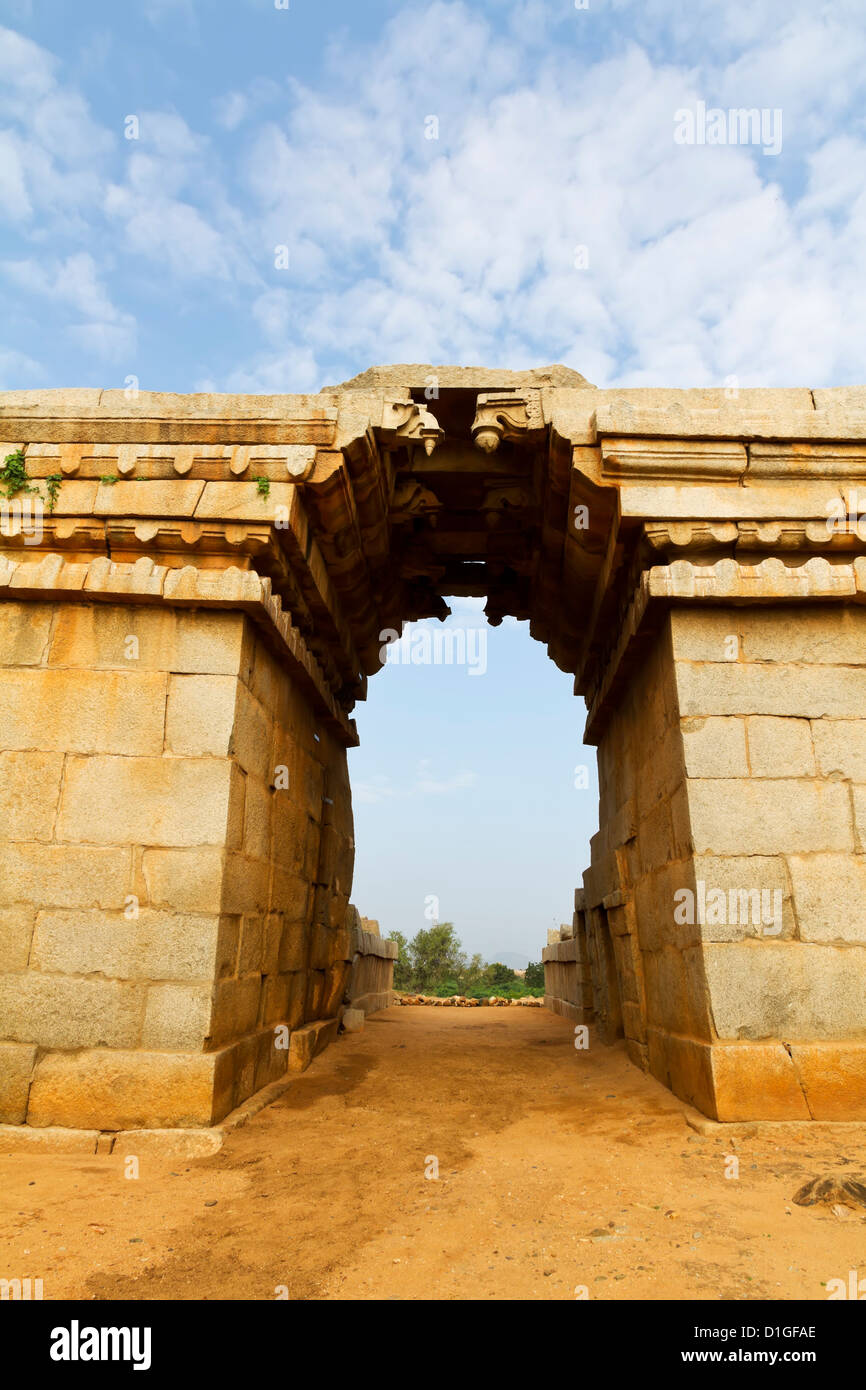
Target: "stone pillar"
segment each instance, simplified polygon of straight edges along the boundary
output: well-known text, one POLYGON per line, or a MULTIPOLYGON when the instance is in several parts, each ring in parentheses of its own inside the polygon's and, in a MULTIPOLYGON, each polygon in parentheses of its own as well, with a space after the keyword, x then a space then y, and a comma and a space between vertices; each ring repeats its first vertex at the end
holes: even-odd
POLYGON ((702 961, 710 1036, 693 1050, 702 1092, 712 1093, 712 1111, 721 1119, 775 1118, 866 1119, 866 663, 866 611, 861 607, 827 604, 679 609, 671 614, 671 634, 686 776, 685 788, 694 881, 688 880, 703 919, 693 929, 702 961))
POLYGON ((268 603, 259 577, 181 571, 175 589, 206 599, 227 583, 236 601, 230 609, 174 606, 151 591, 150 602, 111 602, 111 589, 144 589, 153 562, 110 567, 103 561, 82 569, 100 601, 75 601, 52 565, 53 602, 4 600, 0 605, 0 705, 5 710, 0 772, 0 936, 0 1121, 104 1130, 211 1124, 287 1069, 289 1035, 303 1024, 338 1016, 352 953, 344 921, 353 870, 352 823, 344 743, 287 646, 292 631, 268 603))
POLYGON ((718 1119, 866 1119, 866 831, 866 610, 839 605, 688 605, 670 611, 632 671, 599 740, 600 826, 585 884, 595 1006, 605 1025, 604 950, 617 966, 609 985, 621 994, 619 1026, 602 1026, 605 1042, 624 1035, 631 1056, 682 1098, 718 1119))

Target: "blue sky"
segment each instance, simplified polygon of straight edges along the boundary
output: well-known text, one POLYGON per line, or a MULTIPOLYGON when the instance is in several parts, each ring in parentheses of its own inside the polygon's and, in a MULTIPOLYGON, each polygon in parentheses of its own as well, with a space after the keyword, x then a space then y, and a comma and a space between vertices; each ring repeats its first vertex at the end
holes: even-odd
MULTIPOLYGON (((383 361, 445 361, 517 367, 563 361, 600 385, 833 385, 866 381, 866 287, 862 266, 866 211, 866 34, 861 0, 767 0, 755 5, 666 0, 571 0, 293 1, 283 10, 271 0, 5 1, 0 11, 0 387, 120 386, 133 374, 143 389, 284 392, 315 390, 383 361), (701 104, 781 112, 782 151, 771 155, 759 144, 677 144, 675 114, 701 104), (275 247, 287 247, 288 268, 277 268, 275 247)), ((570 784, 583 706, 519 626, 490 632, 488 673, 479 679, 453 668, 387 669, 372 686, 353 772, 368 793, 358 798, 358 906, 390 928, 412 928, 435 855, 442 866, 442 913, 455 917, 472 949, 536 952, 547 925, 566 915, 595 818, 570 784), (435 776, 418 775, 417 729, 435 776), (510 730, 510 772, 501 750, 510 730)))
POLYGON ((411 934, 431 924, 426 912, 437 909, 441 920, 453 920, 466 947, 491 959, 509 954, 538 959, 549 928, 572 919, 573 892, 588 861, 589 838, 597 828, 598 795, 594 750, 582 745, 584 706, 572 693, 573 679, 557 669, 523 623, 506 619, 499 628, 489 628, 481 612, 483 601, 451 599, 452 615, 443 626, 433 620, 411 626, 404 637, 402 661, 390 663, 371 681, 368 700, 355 709, 362 745, 350 753, 356 827, 355 901, 364 914, 379 918, 382 928, 411 934), (419 631, 439 632, 461 632, 468 658, 464 663, 413 664, 419 631), (467 638, 472 631, 481 634, 476 647, 467 638))

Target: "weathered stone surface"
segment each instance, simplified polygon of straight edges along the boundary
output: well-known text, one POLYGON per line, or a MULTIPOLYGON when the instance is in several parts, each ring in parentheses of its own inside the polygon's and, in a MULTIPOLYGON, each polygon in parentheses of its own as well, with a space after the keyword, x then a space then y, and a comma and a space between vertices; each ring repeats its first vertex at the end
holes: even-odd
POLYGON ((806 782, 781 778, 763 779, 690 780, 688 794, 693 842, 696 853, 736 854, 747 848, 753 854, 770 855, 785 851, 796 853, 812 851, 852 851, 854 847, 850 799, 847 788, 839 783, 806 782))
POLYGON ((252 974, 246 977, 222 981, 215 987, 211 1028, 211 1034, 213 1042, 225 1042, 252 1031, 258 1019, 262 982, 260 974, 252 974))
POLYGON ((682 734, 686 771, 688 777, 745 777, 750 774, 746 750, 745 724, 741 719, 712 717, 704 719, 683 719, 682 734))
POLYGON ((169 846, 218 845, 225 843, 231 764, 219 759, 90 757, 68 759, 57 827, 58 839, 71 842, 153 844, 169 846))
POLYGON ((759 614, 743 610, 740 624, 744 656, 749 662, 796 663, 806 668, 817 664, 847 667, 863 666, 866 661, 866 612, 858 608, 849 608, 835 611, 830 618, 823 610, 798 607, 787 610, 774 609, 759 614))
POLYGON ((25 1119, 30 1086, 37 1050, 35 1046, 0 1042, 0 1124, 22 1124, 25 1119))
POLYGON ((647 1015, 648 1024, 664 1028, 673 1033, 698 1038, 710 1038, 708 1003, 702 952, 699 947, 692 947, 682 951, 672 948, 646 954, 643 962, 648 1004, 647 1015))
POLYGON ((839 949, 826 945, 795 942, 752 941, 706 945, 704 956, 713 1019, 720 1038, 804 1040, 866 1037, 863 1001, 866 996, 866 948, 839 949))
POLYGON ((31 1152, 86 1153, 96 1153, 100 1134, 98 1129, 82 1129, 65 1126, 36 1128, 28 1124, 0 1124, 0 1153, 31 1152))
POLYGON ((0 976, 0 1015, 4 1020, 4 1035, 12 1041, 37 1043, 43 1047, 58 1049, 89 1047, 129 1048, 139 1045, 145 989, 141 984, 57 975, 44 975, 35 970, 23 973, 0 976))
POLYGON ((6 971, 25 970, 28 964, 35 918, 35 908, 25 904, 21 904, 11 907, 0 907, 0 961, 6 971))
POLYGON ((707 941, 722 942, 764 937, 771 934, 774 939, 790 939, 798 935, 788 866, 793 861, 781 855, 767 856, 744 854, 739 856, 696 855, 692 861, 695 884, 703 882, 705 905, 709 894, 720 889, 725 898, 726 910, 721 921, 707 909, 699 926, 700 936, 707 941), (776 914, 781 904, 781 920, 776 914))
POLYGON ((141 1046, 148 1050, 165 1050, 192 1051, 202 1048, 210 1030, 213 988, 210 984, 194 985, 171 983, 152 984, 148 990, 141 1039, 141 1046))
POLYGON ((789 1053, 781 1042, 745 1045, 717 1045, 710 1050, 713 1079, 713 1109, 718 1120, 780 1119, 785 1120, 812 1118, 795 1066, 789 1053))
POLYGON ((682 715, 688 716, 768 715, 818 719, 824 718, 851 719, 860 717, 866 697, 866 668, 802 666, 788 664, 766 665, 731 662, 693 665, 678 662, 677 679, 682 715))
POLYGON ((224 1141, 224 1133, 218 1128, 205 1129, 150 1128, 146 1129, 131 1129, 118 1132, 114 1141, 113 1152, 124 1157, 129 1155, 176 1159, 181 1158, 193 1159, 207 1157, 219 1151, 224 1141))
POLYGON ((142 858, 142 873, 149 900, 153 906, 183 913, 215 913, 221 910, 223 899, 223 880, 224 852, 217 847, 204 846, 191 849, 145 849, 142 858))
POLYGON ((866 721, 858 719, 834 720, 823 719, 811 721, 812 736, 819 773, 822 777, 839 776, 857 782, 866 782, 866 721))
POLYGON ((849 1042, 815 1042, 807 1043, 793 1042, 789 1048, 806 1096, 811 1114, 817 1120, 866 1120, 866 1045, 849 1042))
POLYGON ((128 850, 112 847, 94 847, 89 845, 17 844, 6 844, 0 859, 0 904, 18 904, 62 908, 92 907, 123 908, 130 885, 130 858, 128 850))
POLYGON ((99 671, 21 668, 0 670, 0 697, 4 710, 4 743, 7 749, 30 749, 87 754, 110 753, 127 756, 153 754, 162 752, 165 702, 165 677, 157 672, 99 671))
POLYGON ((814 854, 805 856, 789 855, 788 859, 801 940, 808 942, 858 943, 866 947, 866 856, 843 854, 814 854))
POLYGON ((53 617, 51 604, 24 604, 8 602, 0 605, 0 665, 6 667, 39 666, 42 662, 48 647, 53 617))
POLYGON ((0 816, 7 838, 16 841, 51 840, 57 810, 63 766, 63 754, 31 751, 24 752, 0 752, 0 816))
POLYGON ((815 775, 815 761, 812 747, 810 723, 805 719, 754 716, 746 720, 751 775, 759 777, 811 777, 815 775))
POLYGON ((211 755, 224 757, 229 755, 234 728, 238 683, 234 677, 218 675, 173 675, 169 680, 165 730, 165 750, 171 754, 196 756, 211 755))
MULTIPOLYGON (((134 670, 195 674, 238 675, 241 663, 245 620, 240 613, 210 611, 200 612, 129 605, 82 605, 73 603, 59 607, 50 650, 50 664, 63 667, 108 668, 130 669, 133 663, 127 652, 135 650, 134 670), (135 646, 130 648, 129 637, 135 638, 135 646)), ((25 663, 10 661, 11 666, 25 663)))
POLYGON ((53 1052, 40 1060, 32 1085, 27 1119, 28 1125, 112 1129, 161 1128, 210 1125, 230 1108, 228 1104, 219 1115, 215 1099, 220 1079, 218 1068, 223 1054, 170 1053, 100 1049, 73 1053, 53 1052))
POLYGON ((291 1036, 288 1057, 288 1070, 292 1072, 301 1072, 307 1069, 315 1056, 336 1037, 339 1024, 335 1018, 318 1020, 295 1030, 291 1036))
POLYGON ((217 917, 176 914, 144 908, 134 917, 88 910, 39 912, 33 936, 31 963, 37 970, 74 975, 102 975, 108 978, 154 980, 206 980, 212 977, 216 958, 219 922, 217 917))

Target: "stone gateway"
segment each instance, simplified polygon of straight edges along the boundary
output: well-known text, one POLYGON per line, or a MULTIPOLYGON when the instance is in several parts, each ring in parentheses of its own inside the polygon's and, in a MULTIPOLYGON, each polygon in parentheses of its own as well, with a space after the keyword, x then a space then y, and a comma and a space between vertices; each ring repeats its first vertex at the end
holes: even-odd
POLYGON ((354 845, 346 750, 357 741, 352 711, 406 620, 446 615, 445 595, 485 595, 488 620, 523 619, 587 702, 586 741, 598 747, 601 819, 571 925, 545 950, 548 1006, 626 1046, 633 1062, 715 1119, 866 1119, 866 545, 855 500, 866 490, 866 390, 599 390, 562 366, 525 372, 410 365, 377 369, 316 395, 186 396, 82 390, 3 393, 0 456, 19 461, 5 476, 0 551, 0 1122, 104 1130, 213 1125, 333 1035, 354 975, 365 1010, 389 1000, 391 954, 350 908, 354 845))

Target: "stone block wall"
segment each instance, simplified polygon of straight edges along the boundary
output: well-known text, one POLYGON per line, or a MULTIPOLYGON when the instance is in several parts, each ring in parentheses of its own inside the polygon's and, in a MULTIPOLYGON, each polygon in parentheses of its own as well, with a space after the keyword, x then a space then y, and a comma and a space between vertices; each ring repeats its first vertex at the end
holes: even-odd
POLYGON ((601 831, 594 839, 592 865, 585 876, 587 937, 596 1013, 604 1025, 605 980, 618 991, 621 1017, 602 1036, 625 1036, 631 1054, 678 1095, 718 1118, 866 1118, 866 914, 860 889, 866 881, 866 613, 858 607, 804 606, 679 607, 669 612, 643 663, 635 669, 599 745, 601 831), (617 969, 605 970, 605 950, 617 969))
MULTIPOLYGON (((624 1036, 632 1061, 660 1073, 670 1037, 709 1037, 709 1021, 705 1003, 702 1011, 702 970, 699 941, 686 936, 675 938, 670 930, 674 889, 691 868, 684 764, 670 635, 666 627, 657 637, 623 691, 599 745, 600 830, 592 841, 592 863, 584 878, 586 932, 595 1008, 602 1037, 609 1042, 624 1036)), ((666 1081, 676 1090, 675 1076, 666 1081)))
POLYGON ((866 611, 859 607, 813 605, 674 610, 671 625, 686 772, 695 892, 702 883, 706 920, 698 926, 714 1043, 700 1059, 720 1118, 866 1118, 866 787, 866 611))
POLYGON ((350 1007, 368 1014, 390 1006, 393 999, 393 984, 394 964, 398 954, 397 943, 382 938, 378 932, 378 924, 375 920, 360 917, 355 909, 350 905, 348 919, 351 931, 352 964, 347 986, 346 1001, 350 1007))
POLYGON ((338 1014, 352 956, 345 921, 354 858, 346 754, 243 612, 68 601, 59 604, 6 601, 0 607, 0 701, 5 723, 0 760, 0 1122, 109 1129, 212 1123, 286 1069, 285 1030, 338 1014))
POLYGON ((593 1015, 593 992, 587 942, 583 893, 579 889, 575 894, 575 910, 572 924, 548 931, 548 945, 542 951, 545 988, 544 1003, 546 1007, 577 1024, 591 1022, 593 1015))

